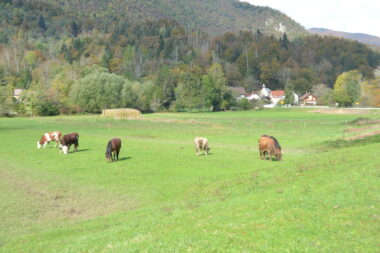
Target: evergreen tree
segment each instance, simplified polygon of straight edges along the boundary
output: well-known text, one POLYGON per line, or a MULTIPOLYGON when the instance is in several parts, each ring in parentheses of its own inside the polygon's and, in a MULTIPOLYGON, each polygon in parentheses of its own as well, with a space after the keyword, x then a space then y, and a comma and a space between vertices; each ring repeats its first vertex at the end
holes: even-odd
POLYGON ((76 21, 72 21, 70 24, 70 27, 71 33, 74 37, 78 37, 77 36, 80 32, 80 28, 76 21))
POLYGON ((40 14, 38 21, 38 25, 42 30, 46 31, 47 28, 44 17, 41 15, 40 14))
POLYGON ((292 83, 289 83, 285 85, 285 104, 291 105, 295 103, 294 90, 294 85, 293 87, 292 83))
POLYGON ((107 42, 104 49, 104 54, 103 54, 101 66, 105 67, 106 68, 110 71, 110 64, 111 60, 113 57, 113 53, 111 48, 109 44, 107 42))
POLYGON ((286 33, 284 33, 282 37, 281 39, 280 37, 280 46, 285 49, 288 49, 289 41, 286 33))

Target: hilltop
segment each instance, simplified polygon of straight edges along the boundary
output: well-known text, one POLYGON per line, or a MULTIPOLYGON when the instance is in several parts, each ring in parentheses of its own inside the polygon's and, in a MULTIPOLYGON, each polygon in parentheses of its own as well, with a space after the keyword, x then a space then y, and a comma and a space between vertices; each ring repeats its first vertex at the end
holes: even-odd
MULTIPOLYGON (((305 29, 299 24, 289 17, 279 11, 266 7, 256 6, 234 0, 204 0, 200 1, 176 0, 87 0, 60 1, 52 0, 39 0, 37 1, 13 1, 14 5, 41 3, 41 9, 54 8, 56 13, 63 12, 77 19, 82 19, 86 17, 87 22, 96 22, 101 19, 107 23, 123 20, 127 20, 130 22, 140 22, 146 19, 158 19, 167 18, 175 20, 188 30, 200 29, 212 35, 219 34, 229 31, 246 30, 255 31, 260 28, 261 32, 277 35, 281 35, 285 32, 291 37, 297 36, 306 33, 305 29)), ((2 2, 12 2, 4 0, 2 2)), ((107 25, 103 27, 107 30, 107 25)))

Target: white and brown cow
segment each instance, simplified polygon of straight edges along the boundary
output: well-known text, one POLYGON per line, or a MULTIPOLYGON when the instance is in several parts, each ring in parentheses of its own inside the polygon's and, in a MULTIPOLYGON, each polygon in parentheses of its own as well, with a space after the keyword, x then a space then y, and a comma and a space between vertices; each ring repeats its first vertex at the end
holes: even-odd
POLYGON ((61 138, 62 134, 61 132, 56 131, 54 132, 48 132, 43 135, 42 136, 40 140, 40 141, 37 142, 37 147, 39 150, 42 146, 42 144, 44 149, 49 142, 54 141, 56 142, 55 147, 57 147, 60 143, 61 138))
POLYGON ((205 156, 206 154, 207 156, 210 149, 208 146, 208 142, 207 138, 197 136, 197 137, 194 138, 195 149, 196 155, 199 155, 202 150, 205 152, 205 156))
POLYGON ((61 141, 60 148, 61 150, 62 148, 63 153, 66 154, 69 152, 70 146, 74 144, 74 148, 76 152, 79 145, 78 141, 79 139, 79 134, 77 133, 71 133, 63 136, 61 141))

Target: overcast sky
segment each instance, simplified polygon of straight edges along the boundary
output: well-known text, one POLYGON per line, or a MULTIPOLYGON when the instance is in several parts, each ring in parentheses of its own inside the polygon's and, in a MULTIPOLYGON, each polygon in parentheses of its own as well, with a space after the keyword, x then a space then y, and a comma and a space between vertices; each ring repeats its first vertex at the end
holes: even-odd
POLYGON ((286 14, 302 25, 307 29, 315 27, 320 28, 329 28, 327 29, 356 33, 366 33, 380 37, 380 0, 319 0, 315 1, 299 0, 241 0, 255 5, 266 6, 276 9, 286 14))

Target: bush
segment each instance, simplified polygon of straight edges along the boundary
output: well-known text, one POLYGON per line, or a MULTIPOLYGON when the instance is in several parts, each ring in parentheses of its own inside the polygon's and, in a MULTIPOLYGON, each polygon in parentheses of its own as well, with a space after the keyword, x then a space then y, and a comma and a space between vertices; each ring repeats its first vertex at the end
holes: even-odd
POLYGON ((242 98, 238 100, 237 104, 237 108, 240 110, 248 110, 253 109, 253 105, 252 104, 249 100, 245 98, 242 98))
POLYGON ((38 101, 34 106, 35 111, 37 115, 42 116, 52 116, 59 115, 59 113, 58 106, 55 104, 49 101, 45 100, 40 100, 42 101, 38 101))

